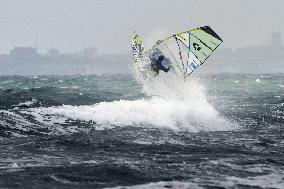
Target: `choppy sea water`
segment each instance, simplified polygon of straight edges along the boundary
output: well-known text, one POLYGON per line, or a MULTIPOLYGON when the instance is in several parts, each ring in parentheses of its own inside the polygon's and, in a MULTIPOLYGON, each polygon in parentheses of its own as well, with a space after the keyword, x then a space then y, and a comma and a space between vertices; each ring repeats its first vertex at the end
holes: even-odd
POLYGON ((188 83, 172 82, 165 80, 140 84, 131 76, 110 75, 94 76, 36 76, 32 77, 10 76, 0 76, 0 188, 7 188, 284 188, 284 74, 261 75, 219 74, 193 78, 188 83))

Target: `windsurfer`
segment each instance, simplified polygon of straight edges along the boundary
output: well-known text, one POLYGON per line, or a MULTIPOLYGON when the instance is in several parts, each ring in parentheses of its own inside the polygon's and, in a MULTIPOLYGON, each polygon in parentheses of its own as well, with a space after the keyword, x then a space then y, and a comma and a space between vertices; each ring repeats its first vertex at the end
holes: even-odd
POLYGON ((165 59, 163 55, 160 55, 157 60, 152 60, 151 65, 152 70, 158 74, 159 74, 159 70, 162 70, 167 73, 170 69, 170 67, 166 68, 167 67, 163 66, 162 61, 164 61, 164 59, 165 59))

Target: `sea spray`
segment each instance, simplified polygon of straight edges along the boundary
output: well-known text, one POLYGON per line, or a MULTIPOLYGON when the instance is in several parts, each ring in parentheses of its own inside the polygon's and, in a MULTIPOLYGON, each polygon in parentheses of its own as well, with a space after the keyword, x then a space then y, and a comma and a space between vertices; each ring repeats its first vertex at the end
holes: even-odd
POLYGON ((57 117, 81 121, 92 121, 96 129, 130 126, 166 128, 176 130, 186 130, 192 132, 205 131, 230 130, 236 128, 236 126, 220 116, 213 106, 209 104, 206 98, 204 86, 200 84, 195 80, 191 80, 186 82, 183 79, 171 76, 167 78, 165 74, 160 76, 152 78, 143 81, 143 91, 147 94, 147 98, 135 100, 122 100, 110 102, 102 102, 89 106, 74 106, 66 105, 55 107, 29 109, 31 110, 33 115, 41 119, 40 117, 49 117, 50 121, 54 120, 58 121, 57 117))

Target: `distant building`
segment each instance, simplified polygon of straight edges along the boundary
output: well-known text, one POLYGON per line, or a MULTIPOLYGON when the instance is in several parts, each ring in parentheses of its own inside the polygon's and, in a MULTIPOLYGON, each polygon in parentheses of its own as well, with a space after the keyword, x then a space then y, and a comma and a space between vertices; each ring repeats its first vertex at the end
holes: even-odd
POLYGON ((281 47, 282 45, 281 33, 279 32, 275 33, 274 32, 271 36, 271 40, 272 44, 271 45, 275 47, 281 47))
POLYGON ((87 48, 89 49, 84 49, 83 52, 83 56, 91 58, 94 58, 97 54, 97 48, 87 48))
POLYGON ((31 58, 36 57, 38 56, 38 52, 36 48, 30 47, 14 47, 10 52, 10 56, 14 58, 31 58))
POLYGON ((54 48, 51 48, 50 50, 49 48, 46 54, 48 57, 58 57, 59 55, 59 50, 54 48))
POLYGON ((4 64, 9 62, 10 60, 10 56, 7 54, 0 54, 0 64, 4 63, 4 64))

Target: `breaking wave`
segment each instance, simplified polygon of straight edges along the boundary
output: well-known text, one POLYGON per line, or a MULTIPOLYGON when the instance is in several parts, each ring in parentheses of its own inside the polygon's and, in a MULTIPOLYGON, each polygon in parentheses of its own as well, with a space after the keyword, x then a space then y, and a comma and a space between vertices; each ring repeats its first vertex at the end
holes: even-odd
MULTIPOLYGON (((28 115, 32 116, 38 125, 43 126, 47 126, 53 131, 50 133, 67 133, 81 131, 83 127, 74 126, 65 127, 61 125, 75 121, 91 123, 91 127, 99 130, 104 129, 110 129, 114 127, 137 126, 163 128, 175 130, 185 130, 190 132, 209 131, 223 131, 236 129, 238 126, 222 117, 206 99, 205 91, 203 86, 194 80, 186 82, 182 79, 165 77, 161 76, 150 80, 144 81, 143 90, 149 97, 137 100, 122 100, 110 102, 102 102, 92 105, 73 106, 69 105, 65 105, 53 107, 43 107, 20 110, 20 113, 26 115, 22 119, 28 115)), ((16 115, 18 120, 20 115, 16 115)), ((21 121, 23 124, 25 121, 21 121)))
POLYGON ((133 100, 120 100, 109 102, 101 102, 91 105, 67 105, 46 107, 42 107, 40 101, 34 99, 14 106, 13 109, 0 111, 1 125, 11 133, 17 136, 25 133, 48 134, 57 135, 88 131, 91 129, 99 130, 130 126, 135 127, 149 127, 167 129, 178 131, 198 132, 201 131, 225 131, 239 128, 237 124, 222 117, 219 113, 206 99, 206 91, 204 86, 198 82, 198 79, 192 78, 185 82, 183 78, 179 78, 175 76, 162 73, 157 77, 151 77, 139 81, 142 85, 142 93, 146 94, 144 98, 133 100))

